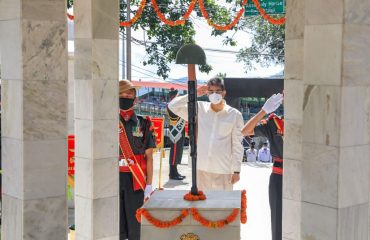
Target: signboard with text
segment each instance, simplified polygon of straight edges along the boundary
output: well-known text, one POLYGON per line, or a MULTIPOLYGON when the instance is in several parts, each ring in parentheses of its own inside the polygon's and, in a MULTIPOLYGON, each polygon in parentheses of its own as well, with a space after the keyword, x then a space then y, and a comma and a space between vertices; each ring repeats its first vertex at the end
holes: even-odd
MULTIPOLYGON (((268 14, 285 14, 285 7, 286 1, 284 0, 258 0, 262 9, 268 14)), ((254 1, 249 0, 245 8, 244 16, 253 16, 258 15, 260 14, 253 2, 254 1)))

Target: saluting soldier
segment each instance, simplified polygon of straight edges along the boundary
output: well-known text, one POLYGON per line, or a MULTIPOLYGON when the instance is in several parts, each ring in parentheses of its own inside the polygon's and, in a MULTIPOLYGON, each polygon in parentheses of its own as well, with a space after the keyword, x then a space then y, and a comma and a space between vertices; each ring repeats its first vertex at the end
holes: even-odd
POLYGON ((271 212, 271 218, 272 240, 282 240, 282 188, 283 166, 283 147, 284 125, 284 119, 272 113, 266 120, 262 120, 266 114, 269 114, 275 111, 281 104, 283 100, 283 95, 279 93, 274 95, 268 99, 260 111, 251 119, 247 122, 242 131, 245 136, 263 136, 269 139, 270 145, 270 150, 273 160, 273 165, 272 172, 270 176, 269 187, 269 200, 271 212))
MULTIPOLYGON (((167 108, 167 110, 170 122, 169 131, 170 144, 169 167, 169 178, 173 180, 182 180, 186 177, 178 173, 177 165, 181 163, 183 152, 185 137, 185 120, 180 117, 167 108)), ((170 101, 177 96, 178 92, 177 90, 172 89, 169 93, 170 101)))
POLYGON ((146 118, 136 115, 134 111, 134 105, 136 101, 136 89, 130 81, 124 80, 119 82, 119 106, 120 104, 119 138, 120 154, 119 165, 120 213, 120 240, 126 239, 133 240, 140 240, 140 224, 135 217, 137 209, 143 205, 144 199, 149 196, 152 191, 153 163, 153 150, 156 146, 154 131, 150 118, 146 118))

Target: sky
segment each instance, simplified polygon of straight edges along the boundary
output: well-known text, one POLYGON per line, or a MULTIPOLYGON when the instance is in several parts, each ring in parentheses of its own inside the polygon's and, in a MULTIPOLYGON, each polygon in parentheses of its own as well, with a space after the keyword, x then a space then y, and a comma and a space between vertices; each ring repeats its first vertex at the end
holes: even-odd
MULTIPOLYGON (((219 37, 211 36, 212 28, 207 23, 205 19, 199 17, 191 16, 191 19, 194 23, 196 33, 195 38, 196 43, 204 49, 206 54, 208 64, 212 65, 213 69, 209 74, 201 72, 197 69, 197 79, 205 81, 215 76, 219 73, 226 73, 226 77, 267 77, 279 73, 283 70, 283 66, 271 66, 267 68, 264 68, 256 64, 256 70, 252 70, 245 74, 243 63, 236 61, 236 53, 240 48, 250 46, 251 42, 251 36, 245 32, 239 31, 234 35, 234 39, 239 43, 235 47, 229 46, 224 46, 222 42, 223 37, 219 37), (218 49, 230 51, 231 52, 219 52, 207 50, 208 49, 218 49)), ((157 67, 142 64, 147 58, 144 46, 131 43, 132 53, 132 80, 153 81, 162 81, 164 80, 156 75, 157 67)), ((169 80, 183 78, 187 76, 187 65, 178 65, 173 62, 170 65, 171 70, 169 74, 169 80)), ((132 37, 145 42, 145 33, 141 30, 137 31, 132 31, 132 37)), ((121 48, 122 45, 120 40, 120 61, 119 76, 122 77, 121 59, 122 55, 121 48)), ((69 19, 70 36, 69 40, 73 40, 73 32, 72 34, 73 24, 69 19)), ((73 41, 69 41, 69 51, 74 52, 73 41)), ((234 33, 229 32, 229 36, 234 33)))

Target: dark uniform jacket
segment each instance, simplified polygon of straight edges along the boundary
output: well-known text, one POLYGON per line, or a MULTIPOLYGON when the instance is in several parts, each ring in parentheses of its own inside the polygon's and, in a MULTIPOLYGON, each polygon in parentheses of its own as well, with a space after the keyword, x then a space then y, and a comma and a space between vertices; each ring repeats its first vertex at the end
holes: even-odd
MULTIPOLYGON (((138 116, 134 113, 128 122, 124 121, 120 115, 120 120, 124 127, 131 147, 135 155, 141 155, 145 154, 145 150, 152 148, 156 148, 156 143, 154 129, 151 121, 149 117, 145 118, 141 116, 138 116)), ((122 154, 120 148, 120 156, 122 154)))
POLYGON ((167 111, 170 119, 170 124, 169 128, 170 134, 173 134, 178 136, 177 142, 175 144, 173 141, 170 136, 170 147, 171 147, 169 159, 169 163, 170 165, 174 165, 181 164, 185 139, 185 126, 179 133, 179 129, 176 128, 176 124, 180 121, 184 121, 184 120, 174 113, 167 107, 167 111))
POLYGON ((282 160, 283 158, 283 146, 284 124, 284 120, 274 114, 271 114, 266 120, 262 120, 261 123, 256 126, 254 130, 255 135, 253 136, 262 136, 267 138, 270 144, 270 151, 272 156, 274 160, 274 168, 275 167, 283 168, 283 162, 277 161, 275 159, 277 158, 282 160))

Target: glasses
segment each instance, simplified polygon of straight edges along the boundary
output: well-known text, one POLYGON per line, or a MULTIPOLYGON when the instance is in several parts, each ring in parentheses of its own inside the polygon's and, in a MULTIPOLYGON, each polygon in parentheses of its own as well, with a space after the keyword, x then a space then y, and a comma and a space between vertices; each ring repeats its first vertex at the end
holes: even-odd
POLYGON ((212 93, 221 94, 224 92, 221 90, 208 90, 208 92, 207 90, 208 94, 214 94, 212 93))

